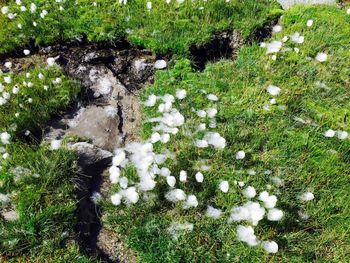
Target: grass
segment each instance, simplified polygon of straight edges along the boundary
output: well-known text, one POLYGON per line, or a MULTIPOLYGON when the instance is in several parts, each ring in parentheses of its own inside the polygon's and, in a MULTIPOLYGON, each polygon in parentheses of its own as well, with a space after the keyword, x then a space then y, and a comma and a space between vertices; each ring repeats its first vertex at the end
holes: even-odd
POLYGON ((0 203, 1 211, 16 211, 18 219, 13 221, 7 221, 0 216, 0 262, 96 262, 96 260, 83 255, 75 241, 74 227, 76 220, 76 208, 75 189, 73 180, 77 175, 76 154, 67 150, 51 151, 47 145, 26 144, 22 140, 23 134, 28 130, 34 133, 40 130, 43 124, 54 114, 68 106, 72 99, 76 97, 80 90, 80 86, 75 82, 67 78, 58 66, 48 68, 38 62, 35 67, 31 67, 20 73, 1 73, 1 79, 11 76, 12 84, 3 83, 4 91, 12 94, 5 105, 0 106, 0 132, 11 132, 11 142, 7 145, 0 145, 1 155, 6 151, 10 156, 5 160, 0 157, 0 194, 6 194, 10 199, 9 203, 0 203), (18 94, 13 94, 13 87, 17 84, 20 88, 18 94), (58 84, 54 84, 57 78, 61 78, 58 84), (24 86, 24 82, 33 84, 24 86))
MULTIPOLYGON (((180 205, 171 204, 163 198, 167 188, 165 180, 160 179, 154 192, 157 196, 151 202, 139 201, 137 205, 115 207, 107 200, 104 206, 109 216, 104 223, 123 235, 128 245, 137 252, 143 262, 346 262, 348 258, 350 225, 348 216, 350 212, 349 177, 350 141, 324 137, 323 133, 329 129, 349 131, 350 91, 349 74, 350 54, 349 50, 350 18, 343 9, 322 6, 314 7, 303 7, 299 6, 285 12, 282 19, 283 31, 274 35, 272 39, 280 39, 285 35, 291 35, 297 31, 305 36, 305 43, 298 45, 299 53, 293 51, 295 45, 288 41, 282 51, 278 53, 276 62, 266 55, 266 50, 255 44, 241 48, 236 61, 223 61, 208 65, 203 73, 193 72, 187 60, 181 60, 169 71, 157 72, 155 84, 145 90, 144 99, 150 94, 163 95, 167 93, 174 94, 176 89, 186 89, 188 93, 187 100, 174 106, 180 110, 188 121, 187 126, 198 125, 200 121, 192 111, 192 107, 200 110, 209 106, 202 90, 218 95, 220 99, 218 106, 218 130, 227 142, 226 149, 219 151, 208 148, 199 150, 192 143, 192 139, 180 132, 166 145, 155 145, 158 151, 167 148, 176 153, 176 160, 165 163, 177 178, 181 169, 187 170, 191 179, 189 183, 177 183, 177 187, 196 195, 200 204, 196 209, 182 210, 180 205), (262 192, 269 183, 272 187, 271 191, 279 197, 277 207, 285 212, 283 220, 278 222, 263 220, 255 230, 258 237, 264 240, 275 240, 280 248, 276 255, 268 255, 260 248, 249 247, 236 239, 236 225, 226 223, 231 208, 246 201, 233 181, 242 181, 262 192), (166 230, 173 221, 194 223, 194 230, 174 241, 166 230), (193 179, 200 158, 209 160, 210 172, 204 172, 205 179, 202 184, 195 183, 193 179), (225 210, 224 216, 217 220, 209 219, 204 216, 207 204, 225 210), (269 101, 272 97, 266 91, 266 87, 271 84, 279 86, 283 91, 276 97, 278 105, 270 105, 269 101), (296 197, 307 190, 315 193, 315 200, 304 204, 296 197), (231 186, 228 194, 219 191, 217 186, 221 180, 228 180, 231 186), (314 60, 318 52, 326 52, 329 58, 324 64, 314 60), (272 176, 279 176, 285 184, 278 188, 272 182, 272 176), (246 153, 245 160, 235 160, 235 153, 243 149, 246 153), (302 211, 311 217, 307 220, 299 219, 298 211, 302 211), (305 26, 308 19, 314 19, 314 25, 310 28, 305 26), (254 177, 246 173, 253 168, 257 173, 254 177), (265 170, 272 170, 272 175, 265 174, 265 170), (306 121, 302 124, 296 117, 306 121), (269 105, 269 110, 264 109, 264 105, 269 105)), ((145 108, 144 119, 159 115, 154 108, 145 108)), ((143 137, 148 138, 151 133, 150 123, 143 126, 143 137)), ((123 173, 131 180, 135 180, 135 170, 130 168, 123 173)), ((119 186, 113 186, 111 193, 117 192, 119 186)))
POLYGON ((80 90, 80 86, 75 82, 65 76, 62 71, 57 65, 48 68, 43 65, 39 64, 36 66, 17 74, 11 72, 0 74, 1 79, 11 77, 12 81, 9 85, 3 82, 4 87, 4 91, 11 94, 9 101, 0 107, 0 129, 2 132, 8 129, 16 130, 17 135, 22 135, 27 129, 34 133, 40 129, 40 125, 48 121, 51 115, 67 107, 74 98, 76 98, 80 90), (19 92, 13 95, 13 88, 16 84, 19 88, 19 92), (59 78, 60 82, 55 84, 52 82, 59 78), (40 73, 42 77, 38 77, 40 73))
MULTIPOLYGON (((1 14, 0 19, 2 26, 0 30, 0 54, 10 51, 34 41, 35 44, 45 45, 62 40, 76 40, 86 36, 88 40, 95 42, 111 42, 126 38, 133 44, 142 45, 158 53, 165 53, 170 50, 173 54, 187 55, 190 44, 204 42, 211 36, 213 32, 233 27, 239 30, 245 38, 257 28, 262 26, 266 21, 275 17, 280 13, 279 5, 275 1, 269 0, 258 1, 250 0, 243 1, 233 0, 229 2, 215 0, 206 2, 194 1, 186 1, 179 5, 175 0, 168 4, 162 0, 152 1, 152 10, 147 10, 145 1, 129 1, 126 5, 120 4, 116 1, 99 0, 94 2, 85 0, 58 2, 54 1, 34 0, 38 10, 32 14, 28 11, 21 12, 20 7, 13 2, 7 2, 11 13, 17 13, 17 17, 12 20, 1 14), (49 13, 43 18, 39 16, 44 9, 49 13), (22 29, 18 28, 18 23, 22 24, 22 29), (38 23, 34 28, 33 22, 38 23), (64 10, 59 10, 61 5, 64 10)), ((24 2, 29 11, 29 3, 24 2)))
POLYGON ((1 241, 0 246, 0 258, 6 262, 50 262, 97 262, 82 255, 74 241, 74 232, 72 226, 76 220, 75 216, 76 204, 74 198, 74 186, 73 179, 77 170, 75 154, 66 150, 51 151, 46 147, 32 147, 17 143, 11 145, 11 157, 3 166, 0 172, 0 193, 9 193, 11 200, 11 207, 17 211, 19 219, 14 221, 0 220, 1 241))

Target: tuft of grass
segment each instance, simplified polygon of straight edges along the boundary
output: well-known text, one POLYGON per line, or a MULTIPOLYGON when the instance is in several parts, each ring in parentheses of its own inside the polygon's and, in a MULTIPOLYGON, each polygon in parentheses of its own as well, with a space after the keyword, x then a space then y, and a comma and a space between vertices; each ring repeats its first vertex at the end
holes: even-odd
MULTIPOLYGON (((150 94, 163 95, 167 93, 174 94, 177 89, 187 89, 188 95, 185 102, 173 105, 185 116, 189 125, 198 125, 200 121, 191 109, 204 109, 210 106, 202 90, 216 94, 220 99, 218 106, 218 130, 228 143, 223 151, 215 151, 211 148, 199 149, 193 146, 192 139, 180 132, 165 146, 157 145, 157 150, 167 148, 176 154, 176 161, 167 161, 164 165, 170 168, 174 176, 178 177, 180 170, 188 170, 189 183, 177 182, 177 187, 197 196, 200 205, 196 209, 182 210, 179 204, 174 205, 164 200, 164 194, 167 190, 166 182, 160 181, 154 191, 155 197, 149 201, 140 201, 135 205, 122 205, 116 208, 109 201, 103 205, 109 216, 104 223, 123 235, 130 247, 138 253, 143 262, 344 262, 348 260, 350 224, 348 217, 350 213, 349 180, 350 173, 349 162, 350 139, 340 140, 336 138, 327 138, 322 134, 329 129, 349 131, 350 91, 349 75, 350 55, 350 17, 343 9, 322 6, 312 7, 299 6, 286 11, 282 19, 282 32, 274 35, 272 39, 280 39, 285 35, 291 35, 298 31, 305 36, 305 43, 298 45, 299 53, 293 52, 294 44, 288 42, 275 61, 266 54, 266 50, 255 44, 241 49, 236 60, 209 64, 203 73, 193 72, 188 60, 179 60, 171 70, 156 73, 155 84, 145 90, 144 99, 150 94), (277 207, 284 211, 284 219, 278 222, 263 220, 255 230, 258 237, 264 240, 275 240, 279 245, 279 253, 269 256, 260 248, 250 247, 237 240, 235 224, 228 224, 227 219, 232 208, 246 201, 235 181, 241 181, 253 186, 261 193, 270 184, 271 190, 278 198, 277 207), (185 234, 175 241, 166 230, 173 221, 182 223, 189 222, 194 224, 194 230, 185 234), (203 173, 205 178, 201 185, 193 180, 199 158, 208 160, 211 170, 203 173), (207 204, 224 210, 224 215, 217 221, 204 216, 207 204), (278 105, 270 105, 271 95, 265 90, 269 84, 279 86, 283 91, 276 97, 278 105), (304 204, 297 197, 308 190, 315 194, 315 200, 304 204), (230 182, 230 191, 226 194, 219 191, 218 184, 222 179, 230 182), (314 58, 318 52, 326 52, 329 59, 324 63, 317 62, 314 58), (283 187, 277 187, 272 180, 273 175, 280 177, 284 182, 283 187), (243 149, 246 153, 245 160, 235 160, 235 153, 243 149), (302 220, 298 215, 299 210, 311 216, 308 220, 302 220), (314 19, 314 24, 310 29, 305 25, 308 19, 314 19), (248 175, 249 169, 255 169, 257 175, 248 175), (263 108, 269 104, 269 111, 263 108), (273 174, 264 173, 269 169, 273 174)), ((159 115, 155 109, 144 108, 144 119, 159 115)), ((143 129, 143 138, 150 138, 151 126, 146 123, 143 129)), ((135 180, 134 169, 128 169, 122 174, 131 180, 135 180)), ((111 192, 119 190, 116 185, 111 192)))
MULTIPOLYGON (((29 11, 21 12, 20 7, 13 2, 6 3, 9 7, 11 13, 16 13, 17 17, 10 21, 5 15, 0 14, 0 23, 4 26, 0 27, 0 54, 11 51, 32 41, 38 45, 47 45, 56 41, 81 39, 84 35, 89 40, 94 42, 105 41, 113 42, 123 38, 129 39, 133 44, 145 46, 159 53, 164 53, 170 50, 175 54, 182 55, 187 55, 188 49, 191 44, 205 41, 216 31, 234 27, 240 31, 244 37, 248 36, 258 27, 262 26, 267 20, 276 17, 280 12, 280 7, 276 1, 270 0, 255 1, 251 0, 242 1, 234 0, 227 2, 220 0, 215 0, 206 2, 194 1, 185 1, 182 5, 173 0, 168 4, 163 0, 152 1, 152 9, 148 11, 145 0, 129 1, 126 5, 113 1, 100 0, 96 1, 79 0, 75 1, 64 1, 59 4, 55 1, 33 0, 37 7, 33 14, 29 11), (49 13, 43 18, 39 16, 44 9, 49 13), (22 28, 17 28, 20 23, 22 28)), ((29 3, 24 3, 28 11, 30 8, 29 3)))
POLYGON ((38 65, 25 72, 15 73, 4 73, 0 74, 1 81, 6 77, 11 77, 12 81, 9 85, 2 81, 4 88, 4 92, 8 92, 11 96, 5 105, 0 106, 0 130, 15 130, 17 135, 22 134, 27 130, 34 132, 38 131, 42 124, 49 120, 50 116, 67 107, 73 99, 75 99, 80 91, 80 86, 74 81, 65 76, 62 70, 57 66, 47 68, 42 65, 38 65), (13 94, 13 87, 17 85, 20 91, 16 94, 13 94), (58 79, 59 83, 52 83, 58 79), (39 74, 43 75, 39 79, 39 74))
POLYGON ((11 202, 2 208, 16 210, 19 219, 12 221, 6 221, 0 218, 0 232, 1 236, 0 249, 0 257, 8 262, 19 262, 25 257, 25 262, 96 262, 86 256, 82 256, 74 240, 74 230, 72 226, 76 220, 75 214, 76 206, 74 195, 75 190, 73 180, 76 175, 77 167, 75 154, 66 150, 51 151, 46 147, 32 147, 17 143, 10 146, 11 157, 2 165, 0 172, 0 192, 9 195, 11 202))

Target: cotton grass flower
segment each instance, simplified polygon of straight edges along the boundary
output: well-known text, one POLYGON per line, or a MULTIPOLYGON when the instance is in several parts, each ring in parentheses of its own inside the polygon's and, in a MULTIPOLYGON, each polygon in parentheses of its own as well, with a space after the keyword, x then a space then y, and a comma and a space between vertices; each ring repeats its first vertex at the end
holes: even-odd
POLYGON ((267 49, 266 54, 277 53, 281 50, 282 46, 282 42, 280 41, 272 41, 271 43, 267 43, 266 46, 267 49))
POLYGON ((241 160, 245 158, 246 155, 244 151, 242 150, 241 150, 237 152, 235 157, 237 160, 241 160))
POLYGON ((247 226, 239 225, 236 231, 238 240, 242 241, 246 243, 250 246, 254 246, 258 245, 258 240, 255 234, 254 235, 254 230, 251 226, 247 226))
POLYGON ((312 21, 311 19, 307 21, 307 27, 311 27, 313 24, 313 19, 312 21))
POLYGON ((216 219, 220 218, 220 217, 222 214, 222 210, 214 208, 215 207, 209 206, 208 205, 206 212, 206 216, 211 218, 216 219))
POLYGON ((326 61, 327 59, 327 54, 322 52, 321 52, 317 54, 315 58, 317 61, 321 62, 321 63, 326 61))
POLYGON ((276 242, 272 241, 265 241, 261 244, 263 248, 267 253, 277 253, 278 251, 278 244, 276 242))
POLYGON ((219 185, 219 189, 224 193, 227 193, 229 189, 229 185, 228 181, 221 181, 219 185))
POLYGON ((204 176, 201 172, 197 172, 195 175, 195 178, 198 183, 202 183, 204 180, 204 176))
POLYGON ((330 129, 328 130, 324 133, 325 138, 326 137, 331 138, 335 136, 336 132, 334 130, 330 129))
POLYGON ((180 170, 179 180, 182 182, 186 182, 187 180, 187 172, 183 170, 181 172, 180 170))
POLYGON ((250 186, 249 186, 242 191, 244 196, 247 198, 251 199, 252 198, 256 196, 256 191, 254 187, 250 186))
POLYGON ((262 220, 265 214, 265 210, 263 207, 262 208, 258 202, 253 202, 249 201, 247 202, 241 206, 237 206, 233 208, 229 219, 229 222, 233 222, 231 221, 237 222, 246 221, 250 223, 254 226, 258 225, 259 221, 262 220))
POLYGON ((189 195, 186 200, 183 206, 183 210, 184 208, 185 210, 190 208, 194 208, 198 206, 198 201, 196 196, 194 195, 189 195))
POLYGON ((6 144, 5 145, 10 143, 10 139, 11 137, 9 133, 5 132, 4 132, 0 134, 0 139, 2 144, 6 144))
POLYGON ((267 90, 268 93, 273 96, 277 96, 281 91, 281 88, 278 87, 273 85, 269 85, 266 90, 267 90))
POLYGON ((302 194, 299 196, 299 198, 300 200, 305 202, 310 201, 314 199, 314 194, 310 192, 306 192, 302 194))
POLYGON ((184 191, 180 189, 173 189, 166 193, 165 198, 170 202, 174 202, 182 201, 186 200, 186 195, 184 191))
POLYGON ((268 211, 267 217, 269 221, 278 221, 282 219, 283 215, 283 211, 279 209, 275 208, 273 208, 268 211))

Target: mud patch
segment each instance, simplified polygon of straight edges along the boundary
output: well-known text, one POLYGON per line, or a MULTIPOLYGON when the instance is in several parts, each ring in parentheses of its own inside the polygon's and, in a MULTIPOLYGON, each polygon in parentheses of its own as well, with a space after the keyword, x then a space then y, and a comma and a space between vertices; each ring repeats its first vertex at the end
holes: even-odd
POLYGON ((244 44, 244 40, 238 31, 233 30, 231 31, 227 31, 215 34, 208 42, 202 45, 192 45, 190 48, 190 55, 192 63, 192 67, 196 70, 203 71, 207 62, 213 62, 218 60, 222 58, 229 59, 233 59, 236 55, 239 48, 244 44))

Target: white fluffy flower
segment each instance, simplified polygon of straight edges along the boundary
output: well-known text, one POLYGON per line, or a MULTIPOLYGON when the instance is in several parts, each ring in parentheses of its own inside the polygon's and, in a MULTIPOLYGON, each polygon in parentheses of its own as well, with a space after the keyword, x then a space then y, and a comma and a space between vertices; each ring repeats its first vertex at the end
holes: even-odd
POLYGON ((112 204, 117 206, 121 204, 122 195, 118 193, 115 194, 111 196, 111 200, 112 204))
POLYGON ((310 201, 314 199, 314 194, 310 192, 306 192, 302 194, 299 196, 299 198, 300 200, 305 202, 310 201))
POLYGON ((118 166, 122 164, 122 163, 125 159, 126 158, 126 154, 125 154, 124 150, 118 149, 115 152, 115 156, 113 157, 112 162, 114 166, 118 166))
POLYGON ((262 246, 266 252, 271 253, 277 253, 278 251, 278 244, 276 242, 272 241, 264 241, 263 243, 262 241, 262 246))
POLYGON ((188 209, 193 207, 197 207, 198 205, 198 201, 195 195, 190 195, 188 196, 187 197, 187 198, 183 206, 184 209, 188 209))
POLYGON ((311 19, 307 21, 307 27, 311 27, 313 24, 313 19, 312 21, 311 19))
POLYGON ((47 58, 47 63, 49 67, 53 66, 55 63, 55 59, 56 58, 51 57, 47 58))
POLYGON ((58 150, 61 146, 61 140, 52 140, 51 143, 51 150, 58 150))
POLYGON ((24 55, 28 56, 30 54, 30 50, 26 49, 24 50, 23 51, 24 55))
POLYGON ((267 92, 273 96, 274 96, 278 95, 281 91, 282 90, 278 87, 273 85, 269 85, 267 88, 267 92))
POLYGON ((227 193, 229 189, 229 185, 228 181, 222 181, 221 183, 220 181, 219 188, 222 192, 227 193))
POLYGON ((152 107, 156 104, 157 98, 157 96, 153 94, 152 94, 148 97, 147 101, 144 102, 144 105, 148 107, 152 107))
POLYGON ((202 173, 201 172, 197 172, 195 175, 195 178, 197 182, 202 183, 204 181, 204 177, 202 173))
POLYGON ((245 157, 245 153, 242 149, 240 152, 239 150, 236 154, 236 159, 239 160, 246 158, 245 157))
POLYGON ((165 197, 168 201, 172 202, 183 201, 186 199, 186 195, 184 191, 180 189, 173 189, 166 193, 165 197))
POLYGON ((170 187, 174 187, 176 183, 176 178, 173 176, 167 176, 166 179, 167 183, 170 187))
POLYGON ((327 59, 327 54, 322 52, 321 52, 317 54, 315 59, 320 62, 325 62, 327 59))
POLYGON ((217 209, 211 206, 208 206, 206 212, 206 216, 210 217, 211 218, 217 219, 221 216, 222 212, 220 209, 217 209))
POLYGON ((3 6, 1 9, 2 14, 7 14, 9 11, 9 7, 7 6, 3 6))
POLYGON ((214 94, 208 94, 207 97, 208 100, 213 101, 218 101, 218 97, 214 94))
POLYGON ((348 136, 348 132, 344 131, 340 131, 340 130, 336 132, 338 139, 343 140, 347 138, 348 136))
POLYGON ((4 132, 0 134, 0 139, 2 144, 8 144, 10 143, 10 139, 11 137, 9 133, 5 132, 4 132))
POLYGON ((208 147, 208 142, 205 140, 196 140, 195 143, 196 147, 200 148, 204 148, 208 147))
POLYGON ((176 97, 181 100, 185 98, 187 94, 186 90, 183 89, 179 90, 179 88, 176 92, 176 97))
POLYGON ((245 197, 250 199, 256 196, 256 191, 254 187, 250 186, 249 186, 243 190, 243 194, 245 197))
POLYGON ((118 167, 114 166, 112 166, 111 168, 110 166, 109 173, 109 178, 112 184, 117 184, 119 181, 120 173, 120 169, 118 167))
POLYGON ((275 208, 273 208, 269 210, 267 216, 268 220, 273 221, 278 221, 282 219, 283 215, 283 211, 279 209, 275 208))
MULTIPOLYGON (((163 69, 167 67, 167 62, 164 60, 157 60, 154 65, 155 68, 158 69, 163 69)), ((152 7, 148 8, 151 9, 151 8, 152 7)))
POLYGON ((324 136, 330 138, 335 136, 335 131, 331 129, 327 130, 324 134, 324 136))
POLYGON ((187 172, 183 170, 181 171, 180 172, 179 180, 182 182, 186 182, 187 180, 187 172))
POLYGON ((267 43, 266 46, 267 49, 266 54, 274 53, 278 53, 282 47, 282 42, 280 41, 272 41, 271 43, 267 43))
POLYGON ((245 205, 234 207, 232 210, 230 217, 229 222, 235 221, 236 222, 246 221, 250 223, 255 226, 259 224, 257 223, 264 218, 265 213, 265 209, 263 207, 262 208, 258 202, 253 202, 249 201, 244 204, 245 205))
POLYGON ((152 8, 152 2, 147 2, 146 6, 148 10, 151 10, 152 8))
POLYGON ((270 194, 266 191, 262 191, 264 192, 261 192, 258 199, 263 202, 265 207, 268 208, 274 208, 277 202, 277 197, 274 195, 268 195, 270 194))
POLYGON ((237 236, 238 240, 242 241, 246 243, 250 246, 254 246, 258 245, 258 241, 257 238, 254 233, 254 229, 250 226, 246 226, 240 225, 237 228, 237 236))

